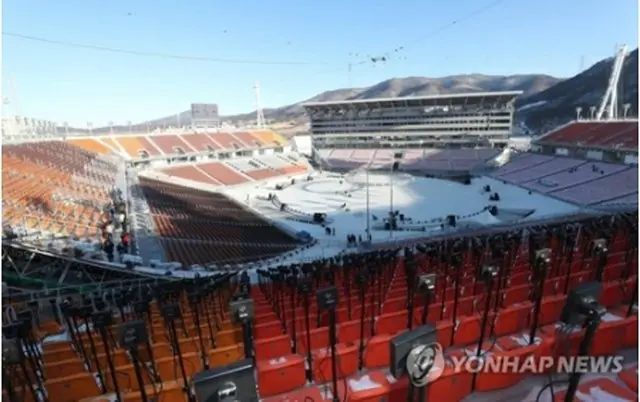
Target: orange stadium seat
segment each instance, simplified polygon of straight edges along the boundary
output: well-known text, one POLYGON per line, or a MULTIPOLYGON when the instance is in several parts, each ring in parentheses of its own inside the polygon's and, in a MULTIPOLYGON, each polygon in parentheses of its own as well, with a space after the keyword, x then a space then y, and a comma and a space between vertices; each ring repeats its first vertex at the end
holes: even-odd
POLYGON ((286 144, 286 140, 275 132, 266 130, 267 131, 253 131, 252 134, 259 139, 266 145, 263 146, 273 146, 280 147, 286 144))
POLYGON ((78 147, 85 149, 89 151, 95 152, 103 154, 109 154, 113 152, 109 147, 101 143, 100 140, 87 138, 88 139, 70 139, 66 141, 78 147))

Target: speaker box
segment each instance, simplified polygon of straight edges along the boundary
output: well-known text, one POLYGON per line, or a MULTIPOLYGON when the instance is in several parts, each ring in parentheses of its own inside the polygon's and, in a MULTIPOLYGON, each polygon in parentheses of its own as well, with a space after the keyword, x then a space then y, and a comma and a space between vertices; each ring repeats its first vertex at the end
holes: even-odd
POLYGON ((203 402, 220 402, 227 401, 258 402, 258 397, 254 375, 254 365, 252 359, 246 359, 221 367, 217 367, 197 374, 192 378, 197 400, 203 402))
POLYGON ((323 223, 324 221, 324 214, 320 213, 314 213, 313 215, 313 219, 314 223, 323 223))

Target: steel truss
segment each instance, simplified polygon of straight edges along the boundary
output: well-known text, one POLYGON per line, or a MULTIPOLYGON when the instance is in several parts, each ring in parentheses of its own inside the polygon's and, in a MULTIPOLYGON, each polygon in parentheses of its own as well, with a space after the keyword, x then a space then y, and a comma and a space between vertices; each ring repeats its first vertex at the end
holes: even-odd
POLYGON ((66 256, 56 254, 22 245, 6 242, 2 243, 2 269, 3 282, 14 284, 21 288, 42 288, 51 290, 63 287, 94 286, 101 286, 105 284, 131 282, 143 280, 175 280, 168 277, 159 277, 158 275, 146 274, 135 271, 109 266, 96 261, 81 260, 66 256))

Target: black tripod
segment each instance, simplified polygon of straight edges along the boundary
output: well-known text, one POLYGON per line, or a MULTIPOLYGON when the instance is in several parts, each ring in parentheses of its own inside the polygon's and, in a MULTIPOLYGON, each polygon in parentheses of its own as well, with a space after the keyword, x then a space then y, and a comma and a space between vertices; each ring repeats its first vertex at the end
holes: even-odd
POLYGON ((25 356, 19 336, 19 332, 15 332, 15 337, 8 339, 4 333, 5 337, 2 342, 2 362, 3 386, 8 395, 9 402, 16 402, 24 400, 22 396, 19 397, 15 391, 14 384, 12 384, 11 377, 6 371, 7 368, 16 366, 20 368, 25 383, 21 385, 23 392, 26 392, 25 388, 29 390, 34 401, 38 401, 38 395, 42 389, 36 370, 32 372, 39 387, 35 387, 25 363, 25 356))
POLYGON ((327 311, 329 316, 329 332, 330 348, 332 364, 332 375, 333 395, 332 402, 340 402, 340 399, 338 395, 337 376, 337 370, 336 347, 337 342, 336 327, 336 314, 335 310, 338 302, 338 294, 336 286, 330 286, 317 292, 317 301, 319 310, 327 311))
MULTIPOLYGON (((587 316, 586 327, 586 331, 580 345, 578 356, 588 356, 589 350, 593 341, 593 339, 599 326, 601 321, 599 312, 595 310, 591 310, 587 316)), ((573 371, 569 380, 569 386, 565 395, 565 402, 573 402, 577 391, 582 373, 579 371, 573 371)))
POLYGON ((133 364, 136 377, 140 390, 140 394, 142 402, 148 402, 148 397, 146 393, 144 380, 143 379, 138 347, 142 344, 148 344, 148 336, 144 321, 129 321, 118 326, 118 334, 120 343, 130 354, 133 364))
POLYGON ((190 402, 193 402, 193 397, 190 391, 189 384, 183 358, 181 352, 178 338, 175 323, 175 319, 181 319, 181 312, 179 306, 176 304, 171 304, 162 307, 161 312, 165 325, 169 330, 171 346, 174 353, 174 357, 177 357, 183 380, 183 390, 187 396, 190 402))
POLYGON ((305 327, 306 331, 305 335, 306 347, 306 358, 307 362, 306 375, 308 383, 313 381, 312 368, 311 344, 310 329, 310 319, 309 314, 310 306, 309 296, 311 289, 311 280, 303 280, 299 286, 300 293, 302 294, 303 299, 303 303, 305 318, 305 327))
POLYGON ((92 318, 93 324, 93 328, 99 331, 103 345, 111 380, 115 391, 116 402, 120 402, 121 400, 120 392, 116 372, 111 353, 107 332, 107 328, 113 325, 113 319, 111 311, 106 310, 93 313, 92 318))
POLYGON ((361 269, 356 275, 355 281, 359 289, 359 295, 361 307, 360 314, 360 334, 359 355, 358 366, 359 370, 362 370, 364 366, 364 351, 365 347, 364 343, 365 321, 365 291, 367 280, 367 272, 361 269))
MULTIPOLYGON (((476 357, 479 360, 483 354, 483 346, 490 307, 491 305, 491 299, 493 280, 498 272, 498 267, 495 265, 486 264, 481 267, 479 273, 479 279, 485 281, 486 285, 486 291, 484 312, 482 317, 481 330, 477 346, 476 357)), ((472 389, 475 390, 477 375, 475 373, 473 380, 472 389)))
POLYGON ((544 296, 544 290, 546 274, 548 269, 548 265, 550 261, 551 251, 549 248, 536 251, 536 259, 533 267, 534 271, 533 275, 534 283, 537 287, 535 298, 535 303, 532 323, 529 336, 529 345, 533 345, 535 342, 542 300, 544 296))

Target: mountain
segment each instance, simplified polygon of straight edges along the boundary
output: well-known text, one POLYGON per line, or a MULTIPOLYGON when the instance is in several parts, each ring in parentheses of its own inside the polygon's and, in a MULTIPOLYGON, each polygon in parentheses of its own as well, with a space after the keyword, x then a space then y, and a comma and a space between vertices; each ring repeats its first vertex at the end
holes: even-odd
MULTIPOLYGON (((583 107, 583 116, 588 116, 590 106, 598 106, 608 84, 613 58, 608 58, 597 63, 583 72, 569 79, 564 79, 538 74, 503 76, 494 76, 478 74, 456 75, 438 78, 420 77, 393 78, 365 88, 349 88, 326 91, 304 101, 281 107, 262 110, 269 124, 280 129, 301 127, 307 121, 301 104, 308 102, 315 102, 429 95, 471 92, 521 90, 523 94, 517 101, 516 119, 534 131, 563 123, 575 117, 577 106, 583 107)), ((638 106, 638 48, 626 57, 620 82, 619 97, 623 103, 631 103, 631 114, 637 116, 638 106)), ((250 124, 255 120, 255 111, 248 113, 221 117, 224 122, 240 126, 250 124)), ((148 121, 149 126, 177 125, 178 116, 175 115, 148 121)), ((190 123, 190 112, 179 113, 180 124, 184 125, 190 123)), ((139 127, 144 127, 148 123, 142 123, 139 127)))
MULTIPOLYGON (((520 98, 521 111, 516 116, 530 128, 534 129, 542 129, 564 123, 576 117, 576 108, 581 106, 583 118, 589 116, 591 106, 598 107, 607 88, 613 63, 613 57, 599 62, 583 72, 569 79, 560 82, 546 89, 527 97, 520 98)), ((638 49, 634 49, 625 59, 618 87, 618 97, 620 105, 627 103, 631 104, 630 115, 638 117, 638 49)))

